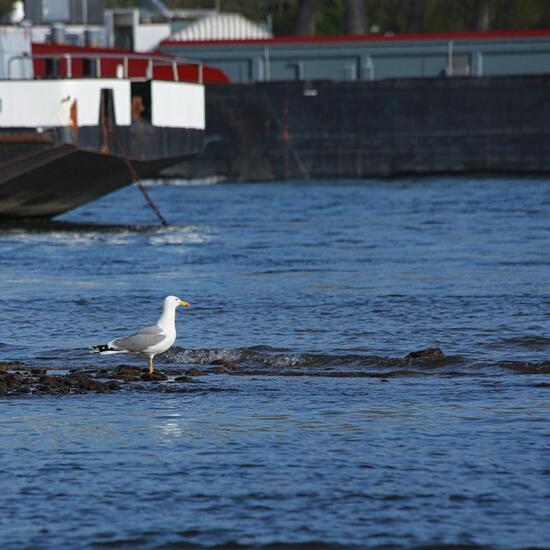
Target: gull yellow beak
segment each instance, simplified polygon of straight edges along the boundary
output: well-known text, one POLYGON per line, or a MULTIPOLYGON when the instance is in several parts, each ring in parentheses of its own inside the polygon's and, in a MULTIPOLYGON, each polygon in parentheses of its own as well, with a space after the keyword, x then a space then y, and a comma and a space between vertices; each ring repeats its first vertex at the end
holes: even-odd
POLYGON ((186 301, 184 301, 180 300, 179 305, 182 306, 186 307, 190 307, 190 304, 186 301))

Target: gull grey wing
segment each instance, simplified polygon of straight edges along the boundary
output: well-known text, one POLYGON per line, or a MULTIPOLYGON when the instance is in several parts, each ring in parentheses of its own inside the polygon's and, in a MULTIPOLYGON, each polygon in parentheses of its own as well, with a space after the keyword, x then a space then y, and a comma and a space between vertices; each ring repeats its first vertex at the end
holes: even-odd
POLYGON ((143 329, 137 333, 127 337, 123 337, 115 339, 109 342, 109 346, 115 349, 125 350, 133 352, 141 352, 152 346, 161 342, 166 338, 161 328, 157 324, 143 329))

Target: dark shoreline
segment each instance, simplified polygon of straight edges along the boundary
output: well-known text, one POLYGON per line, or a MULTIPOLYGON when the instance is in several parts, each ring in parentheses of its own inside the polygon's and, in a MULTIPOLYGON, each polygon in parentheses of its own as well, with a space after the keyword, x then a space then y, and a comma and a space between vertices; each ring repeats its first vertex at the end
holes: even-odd
MULTIPOLYGON (((126 364, 96 367, 88 364, 78 367, 58 367, 33 365, 20 361, 0 361, 0 397, 34 395, 57 395, 135 391, 177 392, 182 391, 217 391, 221 389, 207 384, 199 388, 195 384, 200 383, 200 378, 215 374, 243 376, 325 377, 332 378, 370 378, 385 382, 398 378, 423 376, 466 377, 473 375, 494 374, 503 370, 518 374, 546 375, 550 373, 550 363, 546 361, 538 363, 502 361, 495 365, 475 363, 466 366, 459 357, 447 357, 440 348, 428 348, 412 352, 402 358, 333 357, 328 362, 326 356, 303 354, 298 362, 294 356, 288 358, 287 364, 280 364, 278 357, 254 359, 246 354, 241 358, 197 357, 191 361, 187 358, 177 358, 178 350, 168 352, 168 360, 179 364, 166 364, 151 375, 146 367, 126 364)), ((540 383, 540 387, 550 387, 548 383, 540 383)))
POLYGON ((149 374, 148 369, 130 365, 120 365, 110 368, 88 369, 39 367, 31 366, 19 361, 0 362, 0 397, 34 395, 59 395, 114 392, 126 389, 133 383, 169 382, 178 385, 195 381, 192 377, 203 372, 196 369, 170 369, 169 375, 157 369, 153 374, 149 374))

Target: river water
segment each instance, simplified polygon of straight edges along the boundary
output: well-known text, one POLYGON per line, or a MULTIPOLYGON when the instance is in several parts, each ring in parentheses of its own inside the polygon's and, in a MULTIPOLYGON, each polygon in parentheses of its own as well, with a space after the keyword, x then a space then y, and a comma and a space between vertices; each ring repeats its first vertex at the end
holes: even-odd
POLYGON ((146 360, 134 357, 89 355, 87 348, 156 321, 164 295, 175 294, 192 305, 177 315, 178 337, 175 347, 156 361, 160 370, 197 367, 207 374, 190 383, 137 383, 119 393, 5 398, 0 401, 0 536, 3 548, 199 548, 203 547, 404 548, 455 544, 495 548, 548 547, 550 539, 548 506, 550 463, 549 395, 550 381, 550 182, 540 179, 480 179, 439 178, 424 180, 211 185, 151 182, 147 188, 172 226, 158 229, 137 188, 127 188, 42 226, 0 228, 0 360, 16 360, 51 369, 93 368, 124 363, 146 365, 146 360), (439 346, 448 358, 437 362, 403 360, 410 351, 439 346), (233 363, 235 371, 209 367, 216 359, 233 363))

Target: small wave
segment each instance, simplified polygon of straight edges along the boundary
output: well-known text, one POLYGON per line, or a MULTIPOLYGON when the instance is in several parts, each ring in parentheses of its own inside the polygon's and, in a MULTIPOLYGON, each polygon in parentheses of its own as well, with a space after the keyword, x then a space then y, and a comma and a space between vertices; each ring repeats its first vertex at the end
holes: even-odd
POLYGON ((506 338, 501 339, 491 344, 489 347, 496 349, 512 347, 517 347, 537 351, 542 351, 550 349, 550 338, 536 335, 525 335, 527 336, 522 336, 506 338))
POLYGON ((532 362, 510 361, 505 360, 491 363, 479 363, 461 356, 447 356, 438 348, 430 348, 410 353, 403 357, 392 357, 362 354, 345 354, 299 353, 267 347, 256 346, 240 348, 188 349, 177 347, 171 349, 164 356, 165 361, 169 363, 216 367, 216 372, 225 372, 235 374, 262 374, 291 376, 387 377, 426 375, 431 374, 456 376, 507 371, 525 374, 550 374, 550 361, 532 362))
POLYGON ((462 359, 455 357, 446 357, 437 347, 412 353, 402 358, 394 358, 375 355, 353 354, 298 353, 266 347, 252 347, 229 349, 187 349, 176 347, 165 353, 165 361, 172 363, 198 365, 204 366, 211 365, 230 368, 232 373, 279 374, 287 376, 300 375, 339 376, 394 376, 413 375, 425 371, 445 368, 460 363, 462 359))
POLYGON ((224 182, 227 178, 223 176, 210 176, 212 177, 196 178, 192 179, 174 178, 168 177, 160 179, 153 179, 143 182, 145 186, 149 187, 156 186, 169 186, 173 187, 188 186, 200 186, 213 185, 224 182))
POLYGON ((151 245, 157 245, 191 244, 199 244, 207 242, 210 240, 210 236, 209 231, 197 226, 182 226, 174 225, 166 228, 162 228, 148 239, 151 245))
POLYGON ((501 368, 511 370, 519 373, 528 374, 550 374, 550 361, 529 362, 511 361, 502 361, 496 364, 501 368))

